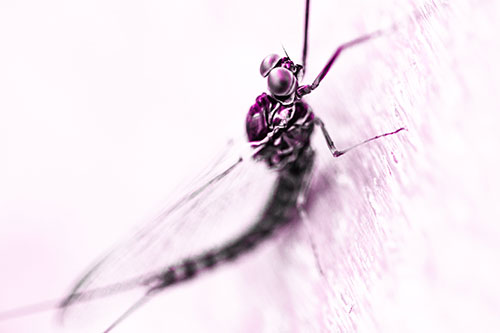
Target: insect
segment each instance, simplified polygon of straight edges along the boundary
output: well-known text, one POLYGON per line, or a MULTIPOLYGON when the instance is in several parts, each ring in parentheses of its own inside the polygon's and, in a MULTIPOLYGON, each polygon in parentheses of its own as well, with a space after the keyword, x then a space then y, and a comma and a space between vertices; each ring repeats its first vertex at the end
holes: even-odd
MULTIPOLYGON (((158 232, 158 225, 174 217, 179 221, 186 217, 180 211, 185 212, 186 207, 208 194, 217 186, 234 176, 245 160, 239 159, 199 188, 191 193, 159 217, 154 225, 143 230, 132 240, 135 245, 133 250, 129 242, 108 254, 93 267, 78 283, 70 294, 59 306, 64 310, 70 310, 74 304, 96 298, 107 296, 133 288, 142 288, 146 294, 136 303, 112 322, 106 331, 110 331, 136 308, 155 295, 171 286, 193 278, 205 271, 237 258, 253 249, 265 240, 270 238, 279 228, 287 224, 303 210, 303 201, 306 196, 310 174, 314 161, 314 152, 310 144, 310 139, 314 129, 319 126, 333 157, 338 157, 355 147, 342 150, 336 148, 324 124, 313 112, 312 108, 304 101, 304 97, 316 90, 340 54, 346 49, 381 35, 376 33, 360 37, 339 47, 333 54, 312 84, 300 85, 300 80, 306 70, 309 11, 309 1, 307 1, 305 15, 305 33, 302 63, 298 65, 287 56, 270 55, 262 61, 260 73, 268 80, 269 92, 259 96, 247 115, 246 124, 248 139, 254 150, 250 157, 260 164, 262 169, 272 170, 276 176, 274 189, 264 209, 248 228, 219 246, 207 248, 169 263, 159 263, 155 269, 149 267, 141 268, 141 274, 134 273, 121 275, 119 282, 103 280, 103 276, 108 276, 108 272, 122 265, 129 266, 132 270, 132 261, 128 261, 127 256, 144 257, 158 249, 141 248, 144 244, 138 241, 138 237, 150 243, 156 238, 151 235, 158 232)), ((395 131, 370 138, 361 144, 401 131, 401 128, 395 131)))

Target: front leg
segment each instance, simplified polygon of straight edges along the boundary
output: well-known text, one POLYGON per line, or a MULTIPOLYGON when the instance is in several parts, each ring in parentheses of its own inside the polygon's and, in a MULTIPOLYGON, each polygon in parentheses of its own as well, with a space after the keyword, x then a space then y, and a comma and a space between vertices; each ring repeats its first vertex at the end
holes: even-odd
POLYGON ((361 44, 382 35, 383 31, 379 30, 369 34, 367 34, 350 41, 339 46, 328 61, 324 67, 318 75, 312 84, 302 86, 297 89, 297 97, 300 98, 310 93, 319 86, 320 83, 328 73, 332 66, 335 62, 341 53, 345 50, 356 45, 361 44))

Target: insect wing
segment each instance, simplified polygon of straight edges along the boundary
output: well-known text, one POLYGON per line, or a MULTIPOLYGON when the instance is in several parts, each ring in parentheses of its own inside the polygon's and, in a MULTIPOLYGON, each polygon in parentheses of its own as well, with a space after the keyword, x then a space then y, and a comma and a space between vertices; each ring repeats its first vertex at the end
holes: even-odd
POLYGON ((92 322, 102 321, 102 325, 109 324, 125 311, 129 306, 148 291, 145 281, 162 273, 171 265, 179 263, 185 259, 220 246, 239 235, 255 222, 269 197, 277 174, 266 167, 265 163, 256 163, 253 159, 240 160, 241 150, 235 147, 225 152, 210 171, 196 181, 184 195, 179 195, 155 218, 144 225, 129 238, 120 243, 105 255, 81 278, 62 305, 62 319, 71 326, 79 326, 83 322, 88 323, 87 317, 92 317, 92 322), (99 304, 98 319, 94 315, 97 300, 99 304))

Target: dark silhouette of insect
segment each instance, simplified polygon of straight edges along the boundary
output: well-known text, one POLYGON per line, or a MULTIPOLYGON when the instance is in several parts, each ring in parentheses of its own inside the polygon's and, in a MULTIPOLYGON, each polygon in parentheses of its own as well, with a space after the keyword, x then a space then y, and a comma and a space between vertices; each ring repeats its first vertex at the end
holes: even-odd
MULTIPOLYGON (((144 295, 109 326, 104 332, 109 332, 132 312, 153 296, 171 286, 193 278, 206 270, 212 269, 221 264, 235 259, 248 252, 270 237, 281 227, 289 223, 296 217, 302 215, 315 154, 310 144, 311 136, 315 128, 319 127, 332 156, 336 158, 356 147, 379 138, 401 132, 404 128, 370 138, 352 147, 342 150, 337 149, 322 120, 316 116, 303 98, 318 88, 341 53, 345 50, 381 35, 381 31, 359 37, 338 47, 311 85, 299 83, 305 72, 308 48, 309 0, 306 0, 304 39, 301 65, 294 63, 286 53, 284 57, 274 54, 265 57, 260 66, 260 74, 267 79, 269 92, 259 95, 247 114, 246 121, 246 128, 248 140, 253 150, 251 158, 265 164, 277 173, 276 181, 269 201, 253 225, 236 237, 221 245, 183 259, 146 274, 142 274, 130 279, 96 288, 88 287, 98 284, 102 270, 117 264, 112 260, 122 254, 112 252, 106 256, 84 275, 65 299, 59 305, 63 313, 74 304, 101 297, 107 296, 130 289, 141 287, 145 289, 144 295)), ((237 169, 244 159, 240 157, 234 164, 179 201, 158 220, 162 220, 172 212, 213 186, 237 169)), ((29 308, 4 314, 4 317, 19 315, 23 312, 33 312, 37 308, 29 308)))

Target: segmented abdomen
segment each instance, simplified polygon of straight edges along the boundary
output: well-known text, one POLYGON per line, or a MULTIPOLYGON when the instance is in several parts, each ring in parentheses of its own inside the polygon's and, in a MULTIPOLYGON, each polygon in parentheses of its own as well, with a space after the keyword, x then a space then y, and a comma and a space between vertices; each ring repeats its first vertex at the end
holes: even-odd
POLYGON ((314 151, 308 146, 300 151, 298 158, 284 167, 279 173, 271 198, 257 222, 245 232, 225 245, 197 256, 185 260, 179 264, 171 266, 162 274, 155 279, 150 290, 155 291, 191 278, 203 271, 214 267, 222 263, 233 260, 247 252, 267 239, 280 227, 292 221, 297 213, 297 201, 307 182, 314 160, 314 151))

